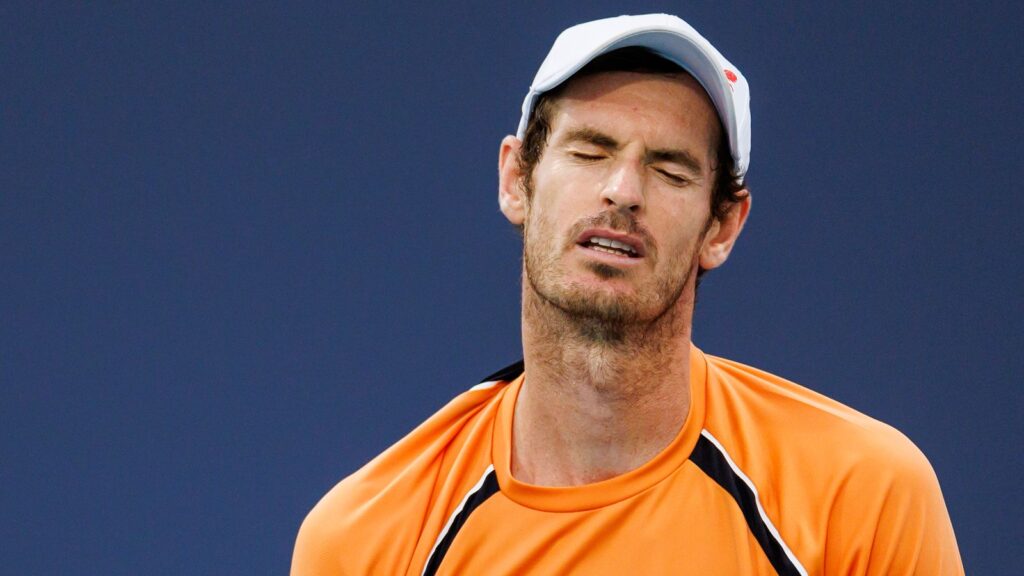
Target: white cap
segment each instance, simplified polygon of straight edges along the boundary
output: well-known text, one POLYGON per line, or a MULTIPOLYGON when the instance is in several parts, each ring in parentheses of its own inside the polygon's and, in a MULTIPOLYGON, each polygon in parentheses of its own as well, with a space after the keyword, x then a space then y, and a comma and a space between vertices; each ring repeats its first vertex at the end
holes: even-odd
POLYGON ((718 113, 729 139, 730 149, 736 165, 736 176, 742 181, 749 165, 751 132, 750 128, 749 87, 743 75, 697 31, 679 17, 665 14, 649 14, 634 16, 622 16, 583 23, 567 29, 559 35, 536 75, 522 106, 522 114, 516 137, 523 139, 534 104, 540 95, 554 89, 598 56, 617 49, 627 47, 643 47, 680 66, 694 77, 706 90, 718 113))

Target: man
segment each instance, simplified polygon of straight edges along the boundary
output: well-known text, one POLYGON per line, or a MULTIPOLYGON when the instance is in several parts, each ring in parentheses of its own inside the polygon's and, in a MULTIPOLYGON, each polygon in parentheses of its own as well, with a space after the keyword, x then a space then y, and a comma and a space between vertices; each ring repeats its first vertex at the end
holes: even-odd
POLYGON ((669 15, 602 19, 568 29, 556 40, 525 101, 518 134, 502 140, 499 161, 499 204, 504 215, 523 235, 522 329, 524 359, 461 395, 409 435, 334 488, 310 513, 298 535, 291 574, 963 574, 956 542, 934 473, 921 453, 896 430, 797 385, 737 363, 706 355, 690 343, 697 277, 725 262, 748 216, 751 199, 743 183, 749 160, 750 127, 747 84, 741 73, 685 22, 669 15))

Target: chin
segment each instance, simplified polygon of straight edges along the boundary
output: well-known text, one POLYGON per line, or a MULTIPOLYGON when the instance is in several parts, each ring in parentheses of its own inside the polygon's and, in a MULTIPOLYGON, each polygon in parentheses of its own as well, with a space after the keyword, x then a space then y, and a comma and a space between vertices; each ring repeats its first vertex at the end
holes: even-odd
POLYGON ((660 315, 668 303, 660 302, 651 302, 649 298, 644 298, 629 290, 607 285, 595 285, 595 283, 575 283, 560 289, 556 289, 546 294, 539 291, 539 296, 571 316, 580 319, 627 324, 648 321, 660 315))
POLYGON ((567 320, 587 324, 597 324, 610 328, 617 325, 621 330, 631 325, 648 324, 665 315, 678 302, 686 283, 686 275, 671 275, 666 278, 649 277, 645 271, 636 268, 626 269, 603 262, 592 261, 567 263, 558 261, 551 251, 531 250, 529 246, 524 246, 524 278, 539 303, 554 307, 567 316, 567 320))

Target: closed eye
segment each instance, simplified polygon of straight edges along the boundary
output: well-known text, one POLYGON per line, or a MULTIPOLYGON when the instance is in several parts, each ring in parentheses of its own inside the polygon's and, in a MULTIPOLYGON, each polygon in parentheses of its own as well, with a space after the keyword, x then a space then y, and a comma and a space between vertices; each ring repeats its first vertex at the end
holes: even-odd
POLYGON ((690 180, 686 177, 675 174, 662 169, 656 169, 657 172, 670 184, 678 186, 682 186, 690 183, 690 180))
POLYGON ((604 156, 599 154, 593 154, 576 151, 569 153, 575 158, 580 160, 589 161, 601 160, 604 156))

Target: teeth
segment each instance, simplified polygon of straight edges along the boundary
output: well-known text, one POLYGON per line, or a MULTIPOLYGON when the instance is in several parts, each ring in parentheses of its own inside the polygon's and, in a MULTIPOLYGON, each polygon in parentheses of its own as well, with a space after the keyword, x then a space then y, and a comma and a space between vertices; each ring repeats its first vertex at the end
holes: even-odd
POLYGON ((636 255, 636 251, 629 245, 619 241, 607 238, 594 236, 590 240, 591 243, 621 251, 636 255))
POLYGON ((591 249, 611 254, 618 256, 622 256, 624 252, 608 248, 598 245, 591 245, 591 249))

